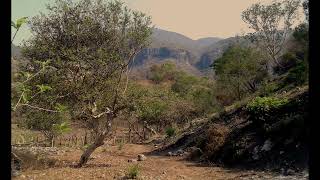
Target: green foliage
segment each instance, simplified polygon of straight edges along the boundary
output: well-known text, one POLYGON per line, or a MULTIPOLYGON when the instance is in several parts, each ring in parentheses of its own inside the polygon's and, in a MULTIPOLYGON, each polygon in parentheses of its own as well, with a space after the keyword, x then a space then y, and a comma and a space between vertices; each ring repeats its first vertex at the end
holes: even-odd
MULTIPOLYGON (((224 91, 225 95, 234 100, 241 100, 248 92, 253 93, 257 90, 259 85, 267 76, 267 72, 265 66, 266 62, 263 55, 259 52, 251 48, 242 47, 237 45, 231 47, 225 51, 222 57, 216 60, 213 65, 214 70, 217 77, 217 81, 216 88, 219 91, 224 91)), ((223 97, 223 94, 219 95, 223 97)))
POLYGON ((27 18, 29 17, 23 17, 18 19, 17 18, 16 23, 12 21, 11 22, 11 27, 12 25, 15 29, 19 29, 23 24, 27 22, 27 18))
POLYGON ((11 41, 11 45, 13 41, 16 36, 17 33, 22 25, 27 22, 27 17, 23 17, 16 20, 18 21, 15 22, 11 21, 11 26, 15 28, 16 30, 11 41))
POLYGON ((131 166, 130 166, 127 173, 127 178, 131 179, 135 179, 139 176, 140 172, 140 166, 139 168, 138 164, 136 164, 131 166))
POLYGON ((167 127, 169 128, 166 128, 165 132, 168 138, 169 137, 174 137, 172 136, 176 135, 176 128, 172 127, 167 127))
POLYGON ((167 102, 157 99, 149 101, 149 100, 146 101, 142 104, 141 105, 139 109, 139 116, 141 119, 142 120, 146 120, 149 122, 154 123, 162 118, 165 112, 168 108, 168 106, 167 102))
POLYGON ((292 46, 294 47, 290 49, 290 51, 283 55, 281 59, 281 63, 282 67, 274 69, 278 71, 283 74, 286 73, 284 80, 281 84, 282 87, 289 86, 287 85, 294 86, 301 85, 307 82, 308 80, 308 74, 309 70, 308 61, 309 44, 308 46, 309 41, 308 32, 309 34, 309 29, 308 24, 304 23, 302 23, 294 29, 293 36, 294 40, 292 43, 296 46, 292 46))
POLYGON ((304 23, 301 24, 294 29, 293 36, 295 39, 296 40, 302 44, 307 45, 309 44, 307 44, 309 41, 309 29, 308 24, 304 23))
POLYGON ((199 82, 198 78, 194 76, 188 74, 184 72, 179 72, 175 78, 175 81, 173 85, 172 86, 172 90, 175 92, 180 93, 178 94, 183 95, 187 94, 192 87, 192 86, 198 82, 199 82))
POLYGON ((280 89, 280 85, 279 82, 270 82, 264 81, 262 85, 261 83, 261 87, 259 89, 259 94, 263 96, 267 96, 271 95, 276 92, 276 91, 280 89))
POLYGON ((123 139, 119 142, 118 143, 118 149, 119 151, 123 149, 124 145, 125 144, 123 139))
POLYGON ((150 72, 149 79, 155 82, 155 83, 159 83, 168 80, 173 80, 175 76, 176 70, 176 65, 170 62, 167 62, 160 65, 154 65, 150 68, 150 72))
MULTIPOLYGON (((23 101, 28 101, 28 105, 40 107, 36 110, 44 109, 60 113, 54 114, 47 112, 37 112, 33 109, 29 110, 23 107, 23 113, 28 114, 27 120, 30 127, 45 131, 51 131, 51 126, 55 124, 54 129, 65 128, 61 117, 69 111, 71 118, 84 122, 87 127, 99 131, 105 130, 105 123, 100 123, 99 118, 106 115, 106 109, 111 109, 115 116, 122 109, 127 107, 130 102, 124 100, 126 85, 123 80, 123 74, 134 55, 149 44, 149 38, 152 32, 151 27, 151 18, 143 13, 128 9, 121 1, 89 1, 85 0, 75 1, 68 1, 58 0, 54 4, 47 6, 47 13, 42 13, 29 20, 31 31, 34 35, 22 45, 22 55, 33 60, 22 68, 26 77, 19 77, 25 89, 23 95, 23 101)), ((17 102, 20 96, 16 91, 12 99, 17 102)))
POLYGON ((37 85, 35 86, 39 88, 39 92, 42 93, 53 89, 49 86, 47 85, 37 85))
POLYGON ((155 125, 159 127, 157 128, 162 128, 172 124, 173 123, 182 124, 187 122, 191 119, 194 118, 197 113, 196 107, 191 100, 188 100, 178 95, 175 92, 171 91, 171 88, 163 84, 163 85, 154 84, 146 86, 130 82, 128 87, 127 94, 128 99, 123 100, 129 102, 130 102, 130 106, 127 108, 128 112, 135 115, 142 124, 145 120, 149 125, 155 125))
POLYGON ((55 107, 56 110, 60 112, 66 112, 67 110, 67 106, 62 105, 59 103, 57 103, 55 107))
POLYGON ((297 64, 296 67, 295 67, 290 70, 283 83, 283 86, 290 84, 292 84, 296 86, 299 85, 301 85, 307 82, 308 80, 308 68, 306 62, 302 61, 297 64))
POLYGON ((54 132, 56 136, 66 133, 71 131, 70 125, 66 122, 62 122, 61 124, 54 124, 52 125, 52 129, 54 132))
POLYGON ((267 122, 271 115, 275 115, 274 114, 278 109, 282 107, 288 103, 288 100, 286 99, 281 99, 274 97, 256 97, 256 98, 247 104, 246 108, 248 112, 249 112, 253 119, 261 122, 267 123, 267 122))
POLYGON ((287 36, 294 23, 298 18, 298 9, 300 5, 300 0, 285 0, 281 2, 275 1, 267 5, 264 5, 260 3, 256 3, 242 12, 242 18, 244 22, 248 24, 250 28, 255 31, 249 36, 262 51, 269 56, 274 63, 278 63, 278 58, 282 53, 287 36))
POLYGON ((81 149, 83 151, 85 151, 90 145, 91 144, 86 144, 82 146, 81 149))

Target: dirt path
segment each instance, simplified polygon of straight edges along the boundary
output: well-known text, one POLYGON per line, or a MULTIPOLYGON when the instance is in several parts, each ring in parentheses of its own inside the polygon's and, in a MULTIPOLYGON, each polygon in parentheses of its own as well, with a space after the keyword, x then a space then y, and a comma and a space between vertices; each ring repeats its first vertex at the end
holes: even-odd
MULTIPOLYGON (((31 179, 35 180, 40 179, 51 180, 96 179, 124 179, 129 167, 136 163, 137 163, 140 169, 139 179, 148 179, 152 180, 163 179, 171 180, 190 179, 208 180, 245 179, 277 179, 272 174, 264 172, 242 171, 223 169, 225 168, 203 166, 193 162, 186 161, 181 157, 151 156, 147 156, 146 161, 128 162, 129 159, 136 159, 137 154, 149 152, 154 148, 147 145, 125 144, 120 151, 117 146, 106 147, 108 146, 101 147, 94 152, 91 159, 85 167, 77 169, 70 166, 76 163, 81 154, 81 150, 68 149, 64 154, 54 156, 58 161, 54 167, 40 170, 26 170, 19 176, 13 179, 31 179)), ((292 177, 282 178, 281 179, 292 179, 292 177)))

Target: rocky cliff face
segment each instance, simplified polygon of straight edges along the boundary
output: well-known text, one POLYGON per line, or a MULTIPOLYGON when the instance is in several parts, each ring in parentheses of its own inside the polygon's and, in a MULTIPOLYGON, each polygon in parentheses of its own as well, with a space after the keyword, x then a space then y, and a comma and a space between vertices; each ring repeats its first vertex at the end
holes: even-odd
POLYGON ((154 29, 153 34, 151 38, 152 42, 148 48, 144 49, 135 57, 134 62, 130 65, 134 69, 138 69, 142 71, 151 63, 153 64, 162 63, 169 60, 175 63, 180 69, 196 75, 201 75, 202 67, 206 67, 206 65, 201 66, 197 67, 197 63, 201 60, 202 54, 209 46, 214 44, 220 41, 222 39, 213 37, 206 38, 202 38, 197 40, 193 40, 187 37, 177 33, 163 30, 159 29, 154 29))
POLYGON ((205 75, 209 72, 212 72, 212 68, 210 66, 217 58, 221 57, 225 50, 232 45, 239 43, 243 45, 249 45, 250 43, 242 38, 233 37, 225 39, 217 38, 213 37, 203 38, 197 40, 193 40, 187 37, 180 34, 159 29, 154 29, 152 37, 152 41, 151 45, 147 48, 143 50, 136 56, 132 67, 141 71, 147 67, 146 65, 152 63, 162 63, 168 60, 172 61, 182 70, 192 73, 196 75, 205 75))
POLYGON ((189 64, 193 64, 194 62, 197 58, 197 56, 186 50, 182 49, 176 49, 165 47, 162 47, 158 48, 150 48, 144 49, 139 53, 137 55, 134 60, 133 65, 135 66, 139 66, 143 65, 152 59, 160 62, 167 59, 174 59, 179 63, 189 64))

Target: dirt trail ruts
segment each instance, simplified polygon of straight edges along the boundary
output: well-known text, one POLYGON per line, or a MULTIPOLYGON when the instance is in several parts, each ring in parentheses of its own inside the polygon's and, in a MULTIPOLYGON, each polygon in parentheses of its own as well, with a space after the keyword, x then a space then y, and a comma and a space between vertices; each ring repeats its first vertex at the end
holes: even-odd
POLYGON ((93 179, 124 179, 129 167, 136 163, 137 163, 140 168, 139 179, 162 180, 178 180, 183 179, 187 180, 191 179, 208 180, 245 179, 296 179, 296 178, 288 176, 286 177, 282 176, 277 177, 276 175, 267 172, 241 171, 233 169, 227 169, 220 167, 215 167, 205 166, 197 163, 184 160, 183 157, 153 156, 147 156, 146 161, 128 162, 129 159, 136 159, 138 154, 153 151, 153 146, 147 145, 125 144, 120 151, 117 146, 104 146, 97 149, 92 156, 93 158, 82 168, 74 168, 71 166, 77 162, 82 152, 78 149, 68 149, 66 153, 59 155, 53 156, 58 161, 54 167, 43 169, 33 170, 29 169, 22 172, 21 175, 12 179, 55 180, 93 179))

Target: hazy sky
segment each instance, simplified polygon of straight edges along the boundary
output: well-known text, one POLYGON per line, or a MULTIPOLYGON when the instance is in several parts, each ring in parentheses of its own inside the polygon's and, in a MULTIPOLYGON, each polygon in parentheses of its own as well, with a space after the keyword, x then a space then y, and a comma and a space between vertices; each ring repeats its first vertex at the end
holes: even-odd
MULTIPOLYGON (((130 8, 142 11, 153 17, 152 18, 153 24, 157 27, 163 29, 180 33, 194 39, 205 37, 220 37, 225 38, 248 31, 247 25, 241 20, 241 12, 252 4, 257 2, 268 3, 273 0, 123 0, 130 8)), ((54 0, 12 0, 12 20, 16 20, 18 17, 29 16, 33 16, 39 13, 40 11, 45 12, 45 4, 54 2, 54 0)), ((18 34, 14 42, 16 44, 30 36, 26 26, 24 26, 18 34)))

